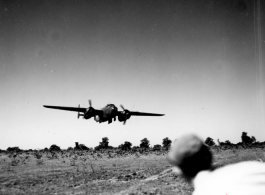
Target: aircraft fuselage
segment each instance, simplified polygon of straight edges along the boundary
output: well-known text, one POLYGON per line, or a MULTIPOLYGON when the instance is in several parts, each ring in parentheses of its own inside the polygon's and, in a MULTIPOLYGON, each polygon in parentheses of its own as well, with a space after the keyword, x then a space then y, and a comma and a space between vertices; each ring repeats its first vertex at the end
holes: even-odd
POLYGON ((102 110, 103 111, 103 115, 99 116, 101 115, 96 115, 94 116, 94 120, 99 123, 108 121, 108 123, 111 123, 113 118, 115 122, 116 118, 116 117, 118 113, 118 108, 113 104, 109 104, 105 106, 102 110))

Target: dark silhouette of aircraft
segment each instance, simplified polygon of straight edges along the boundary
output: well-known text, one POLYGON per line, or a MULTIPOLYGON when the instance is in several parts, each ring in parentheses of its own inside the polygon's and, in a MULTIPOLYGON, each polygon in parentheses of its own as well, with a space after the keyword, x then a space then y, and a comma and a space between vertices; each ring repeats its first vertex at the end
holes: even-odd
POLYGON ((55 109, 78 112, 78 120, 81 115, 85 119, 89 119, 94 116, 94 120, 99 123, 108 121, 108 125, 112 122, 112 118, 115 122, 118 115, 118 120, 124 124, 125 124, 128 119, 132 116, 164 116, 164 114, 147 113, 134 111, 130 111, 126 109, 121 105, 120 105, 123 110, 124 111, 118 111, 117 107, 113 104, 107 104, 103 109, 99 110, 93 108, 92 105, 91 100, 89 100, 89 106, 88 108, 84 108, 80 107, 80 105, 77 107, 70 107, 52 106, 44 105, 44 107, 48 108, 55 109))

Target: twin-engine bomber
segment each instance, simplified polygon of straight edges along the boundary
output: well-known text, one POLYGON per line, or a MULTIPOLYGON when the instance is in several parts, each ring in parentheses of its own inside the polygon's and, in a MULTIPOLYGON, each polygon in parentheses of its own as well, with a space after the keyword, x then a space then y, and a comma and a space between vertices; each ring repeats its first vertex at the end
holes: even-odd
POLYGON ((112 120, 116 121, 116 117, 118 117, 118 120, 124 124, 125 124, 128 119, 132 116, 164 116, 164 114, 147 113, 134 111, 130 111, 126 109, 121 105, 120 105, 123 110, 124 111, 118 111, 117 107, 113 104, 108 104, 103 108, 100 110, 94 109, 92 106, 91 100, 89 100, 89 106, 88 108, 84 108, 80 107, 80 105, 77 107, 70 107, 52 106, 44 105, 44 107, 48 108, 55 109, 78 112, 78 120, 81 115, 84 119, 89 119, 93 117, 95 121, 100 123, 108 121, 108 124, 112 123, 112 120))

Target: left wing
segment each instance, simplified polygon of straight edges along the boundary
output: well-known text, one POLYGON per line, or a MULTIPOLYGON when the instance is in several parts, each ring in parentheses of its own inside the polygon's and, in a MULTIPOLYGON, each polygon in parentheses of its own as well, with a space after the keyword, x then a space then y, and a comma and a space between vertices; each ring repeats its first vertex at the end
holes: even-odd
POLYGON ((146 113, 142 112, 134 111, 133 111, 126 110, 122 111, 117 112, 120 114, 123 114, 124 112, 125 111, 125 112, 127 112, 129 115, 134 116, 163 116, 166 114, 162 114, 150 113, 146 113))
POLYGON ((163 116, 166 114, 160 114, 152 113, 148 113, 140 112, 130 111, 130 114, 133 116, 163 116))

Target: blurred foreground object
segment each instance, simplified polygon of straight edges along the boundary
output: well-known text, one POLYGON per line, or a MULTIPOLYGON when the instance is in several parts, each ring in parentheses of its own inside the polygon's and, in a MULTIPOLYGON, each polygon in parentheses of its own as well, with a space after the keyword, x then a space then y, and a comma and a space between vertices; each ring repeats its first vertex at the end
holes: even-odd
POLYGON ((176 172, 184 176, 188 181, 192 183, 195 189, 193 195, 256 195, 265 195, 265 163, 262 162, 248 161, 225 166, 214 170, 212 166, 212 155, 209 149, 198 136, 190 134, 192 135, 186 135, 174 142, 170 152, 169 153, 167 158, 170 164, 176 167, 176 172))
POLYGON ((195 190, 192 195, 208 195, 212 194, 221 195, 264 195, 265 193, 265 163, 258 162, 252 161, 245 161, 247 162, 242 162, 222 167, 213 171, 202 171, 197 175, 193 181, 193 183, 195 190))
POLYGON ((211 168, 212 162, 212 155, 210 151, 200 138, 195 135, 190 134, 192 135, 186 135, 182 137, 178 140, 173 143, 171 150, 169 153, 167 158, 170 164, 178 168, 179 168, 179 173, 181 173, 185 178, 189 180, 194 178, 197 174, 199 172, 203 170, 207 170, 211 168))

